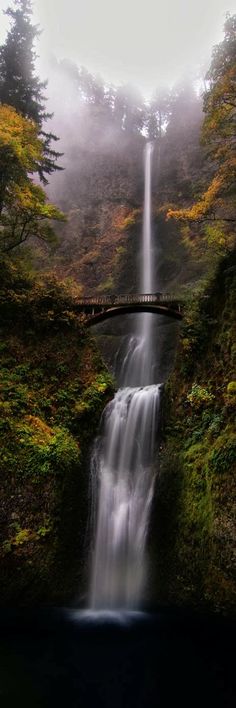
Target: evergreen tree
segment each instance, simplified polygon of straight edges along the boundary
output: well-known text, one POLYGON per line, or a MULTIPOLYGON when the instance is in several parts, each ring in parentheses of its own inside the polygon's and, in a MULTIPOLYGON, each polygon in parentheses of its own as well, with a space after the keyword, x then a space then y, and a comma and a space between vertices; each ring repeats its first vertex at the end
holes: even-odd
POLYGON ((117 89, 114 100, 114 105, 113 114, 115 123, 123 130, 134 134, 141 133, 145 123, 145 109, 142 95, 139 91, 130 85, 123 85, 117 89))
POLYGON ((170 97, 168 89, 160 91, 156 91, 152 98, 150 105, 147 112, 147 126, 148 136, 152 140, 159 138, 160 140, 163 134, 164 127, 167 123, 170 115, 170 97))
POLYGON ((45 174, 50 174, 56 169, 62 169, 55 164, 60 153, 51 149, 51 140, 59 140, 53 133, 45 133, 42 128, 44 121, 53 116, 45 111, 45 100, 44 90, 47 82, 41 82, 35 74, 34 64, 36 56, 34 49, 34 42, 40 33, 39 28, 31 24, 32 9, 30 0, 14 0, 14 5, 6 10, 6 14, 9 16, 11 25, 4 45, 0 46, 0 103, 12 106, 26 118, 33 120, 40 128, 44 146, 44 163, 38 167, 40 178, 47 184, 45 174))

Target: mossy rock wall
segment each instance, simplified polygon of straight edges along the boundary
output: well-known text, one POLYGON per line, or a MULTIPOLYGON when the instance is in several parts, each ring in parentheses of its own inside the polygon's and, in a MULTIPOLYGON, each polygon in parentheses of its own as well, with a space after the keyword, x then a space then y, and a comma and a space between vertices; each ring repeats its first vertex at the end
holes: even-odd
POLYGON ((236 309, 235 260, 232 255, 222 262, 215 277, 201 293, 193 295, 185 306, 185 313, 174 370, 166 386, 164 410, 164 432, 160 455, 160 467, 153 516, 151 535, 154 580, 152 587, 156 600, 166 603, 176 603, 194 605, 232 614, 236 607, 235 562, 235 546, 236 538, 235 525, 236 487, 235 478, 236 456, 235 413, 235 313, 236 309))
POLYGON ((96 435, 102 410, 113 393, 113 382, 90 335, 86 331, 73 310, 74 302, 67 289, 54 279, 46 283, 32 283, 9 264, 2 270, 3 280, 0 302, 1 330, 1 390, 0 413, 1 444, 0 469, 2 495, 0 537, 1 571, 0 602, 9 604, 42 602, 49 603, 65 603, 86 593, 86 571, 91 541, 88 527, 89 509, 89 458, 92 442, 96 435))

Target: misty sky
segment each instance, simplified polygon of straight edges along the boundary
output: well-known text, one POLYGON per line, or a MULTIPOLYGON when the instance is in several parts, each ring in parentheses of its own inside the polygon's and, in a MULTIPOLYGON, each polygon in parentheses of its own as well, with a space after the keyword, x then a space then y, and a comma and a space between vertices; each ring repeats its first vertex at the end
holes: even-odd
MULTIPOLYGON (((34 18, 40 25, 43 31, 37 46, 43 73, 47 70, 47 64, 50 53, 54 53, 60 59, 65 57, 85 66, 91 71, 102 75, 105 79, 114 83, 130 82, 136 84, 147 95, 158 85, 176 81, 181 75, 192 72, 196 66, 208 66, 212 45, 222 40, 222 29, 226 11, 235 12, 235 2, 229 0, 154 0, 79 0, 34 0, 34 18)), ((6 18, 1 17, 0 28, 0 42, 4 41, 7 24, 6 18)), ((0 0, 0 9, 5 9, 9 4, 9 0, 0 0)))

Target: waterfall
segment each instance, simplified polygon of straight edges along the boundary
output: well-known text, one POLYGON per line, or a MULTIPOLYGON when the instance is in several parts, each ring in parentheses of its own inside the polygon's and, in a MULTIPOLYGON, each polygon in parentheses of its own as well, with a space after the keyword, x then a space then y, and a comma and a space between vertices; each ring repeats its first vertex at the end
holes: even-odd
MULTIPOLYGON (((92 462, 92 476, 94 495, 97 499, 95 506, 95 531, 91 573, 90 606, 94 609, 137 609, 142 602, 147 574, 145 548, 154 484, 153 460, 157 428, 161 386, 155 384, 152 345, 152 331, 153 315, 144 313, 136 316, 136 331, 130 338, 121 373, 121 387, 105 409, 102 434, 96 441, 92 462)), ((145 150, 144 175, 145 179, 142 245, 142 261, 140 277, 140 288, 142 292, 152 292, 154 281, 152 269, 151 194, 151 174, 152 144, 147 142, 145 150)))
POLYGON ((151 143, 147 143, 145 150, 144 174, 145 178, 144 185, 144 205, 143 228, 143 239, 141 275, 141 288, 143 293, 147 292, 152 292, 153 284, 152 252, 151 231, 151 160, 153 147, 151 143))

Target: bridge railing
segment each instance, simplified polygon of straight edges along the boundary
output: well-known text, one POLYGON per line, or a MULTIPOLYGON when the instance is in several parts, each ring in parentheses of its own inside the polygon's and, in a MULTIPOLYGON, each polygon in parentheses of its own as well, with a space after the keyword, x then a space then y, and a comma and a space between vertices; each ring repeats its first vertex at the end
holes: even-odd
POLYGON ((89 305, 94 306, 120 305, 131 304, 141 304, 145 303, 170 302, 176 301, 175 297, 168 293, 161 293, 157 293, 137 294, 125 294, 110 296, 95 296, 85 297, 77 299, 77 304, 83 306, 89 305))

